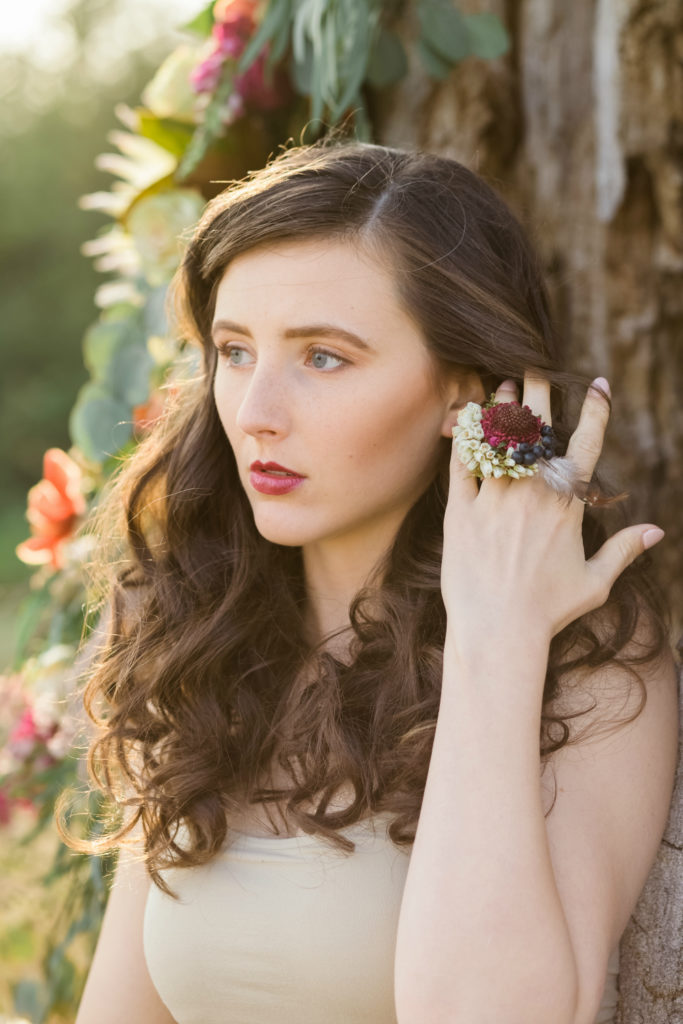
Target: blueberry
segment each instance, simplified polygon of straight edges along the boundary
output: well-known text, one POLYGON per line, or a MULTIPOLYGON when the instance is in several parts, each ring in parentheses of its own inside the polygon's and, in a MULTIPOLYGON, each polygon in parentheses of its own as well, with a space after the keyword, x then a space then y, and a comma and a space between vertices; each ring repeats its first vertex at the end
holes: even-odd
POLYGON ((532 449, 533 454, 538 458, 544 456, 544 447, 539 444, 535 444, 532 449))
POLYGON ((554 454, 554 447, 545 447, 543 450, 543 454, 546 459, 552 458, 554 454))
POLYGON ((513 451, 512 458, 516 464, 521 464, 524 460, 524 453, 517 451, 513 451))
POLYGON ((523 442, 518 445, 517 451, 524 453, 531 451, 531 446, 528 442, 523 442))
POLYGON ((524 465, 533 465, 536 461, 536 455, 532 451, 528 451, 523 454, 524 465))
POLYGON ((552 426, 546 424, 541 427, 541 435, 548 436, 552 435, 553 431, 552 426))

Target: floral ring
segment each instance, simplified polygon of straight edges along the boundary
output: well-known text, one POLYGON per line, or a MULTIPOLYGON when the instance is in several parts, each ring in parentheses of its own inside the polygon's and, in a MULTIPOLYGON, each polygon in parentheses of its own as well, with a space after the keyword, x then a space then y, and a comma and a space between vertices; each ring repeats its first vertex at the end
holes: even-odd
POLYGON ((577 493, 578 485, 575 467, 567 457, 556 457, 558 443, 552 427, 532 412, 529 406, 515 402, 497 402, 493 393, 483 406, 470 401, 461 411, 452 432, 457 455, 473 476, 481 479, 509 477, 515 479, 539 475, 559 494, 570 500, 577 493))

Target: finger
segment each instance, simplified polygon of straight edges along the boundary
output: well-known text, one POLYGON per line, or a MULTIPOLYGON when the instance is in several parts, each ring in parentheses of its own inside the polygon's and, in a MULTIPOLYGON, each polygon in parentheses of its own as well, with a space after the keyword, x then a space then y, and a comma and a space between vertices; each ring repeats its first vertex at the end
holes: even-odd
MULTIPOLYGON (((610 412, 609 400, 591 385, 588 390, 581 411, 578 424, 569 442, 566 454, 574 462, 583 478, 590 480, 602 450, 602 446, 610 412)), ((597 378, 593 383, 609 396, 609 386, 605 378, 597 378)))
POLYGON ((551 425, 550 390, 550 382, 537 374, 535 375, 532 369, 525 372, 522 404, 529 406, 534 414, 541 417, 542 422, 551 425))
POLYGON ((478 487, 476 478, 462 461, 454 443, 451 456, 449 483, 449 498, 452 494, 458 500, 465 502, 470 502, 475 500, 478 494, 478 487))
POLYGON ((474 500, 478 494, 478 487, 476 478, 461 459, 455 437, 453 437, 449 470, 449 495, 455 495, 457 500, 468 502, 474 500))
POLYGON ((655 544, 663 538, 665 532, 653 524, 640 524, 622 529, 606 541, 594 556, 587 561, 586 565, 595 573, 598 585, 598 592, 603 595, 602 604, 606 600, 613 583, 629 564, 645 550, 655 544))
POLYGON ((518 390, 515 381, 511 379, 506 379, 500 384, 495 393, 495 399, 496 403, 505 403, 514 401, 518 401, 518 390))

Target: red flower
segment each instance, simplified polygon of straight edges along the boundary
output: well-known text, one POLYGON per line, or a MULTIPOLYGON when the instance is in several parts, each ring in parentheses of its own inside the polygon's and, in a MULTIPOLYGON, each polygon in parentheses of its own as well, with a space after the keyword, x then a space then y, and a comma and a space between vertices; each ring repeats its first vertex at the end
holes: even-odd
POLYGON ((15 550, 18 557, 27 564, 37 564, 50 563, 55 570, 63 566, 62 545, 74 532, 78 519, 86 511, 86 502, 81 490, 82 473, 79 466, 60 448, 52 448, 45 451, 43 463, 43 478, 29 490, 26 516, 31 527, 32 536, 17 546, 15 550))
POLYGON ((518 402, 498 403, 484 409, 481 420, 481 426, 484 432, 484 440, 494 448, 502 445, 515 447, 524 442, 535 445, 539 440, 542 423, 541 416, 535 416, 528 405, 521 406, 518 402))

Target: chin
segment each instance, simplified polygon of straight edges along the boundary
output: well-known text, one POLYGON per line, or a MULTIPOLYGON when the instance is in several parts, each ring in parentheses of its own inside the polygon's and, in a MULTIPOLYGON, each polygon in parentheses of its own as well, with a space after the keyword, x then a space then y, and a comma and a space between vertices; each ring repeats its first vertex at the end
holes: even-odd
POLYGON ((280 522, 264 521, 262 517, 254 515, 254 524, 259 534, 268 541, 274 544, 290 547, 299 547, 309 542, 312 537, 302 529, 300 524, 287 524, 280 522))

